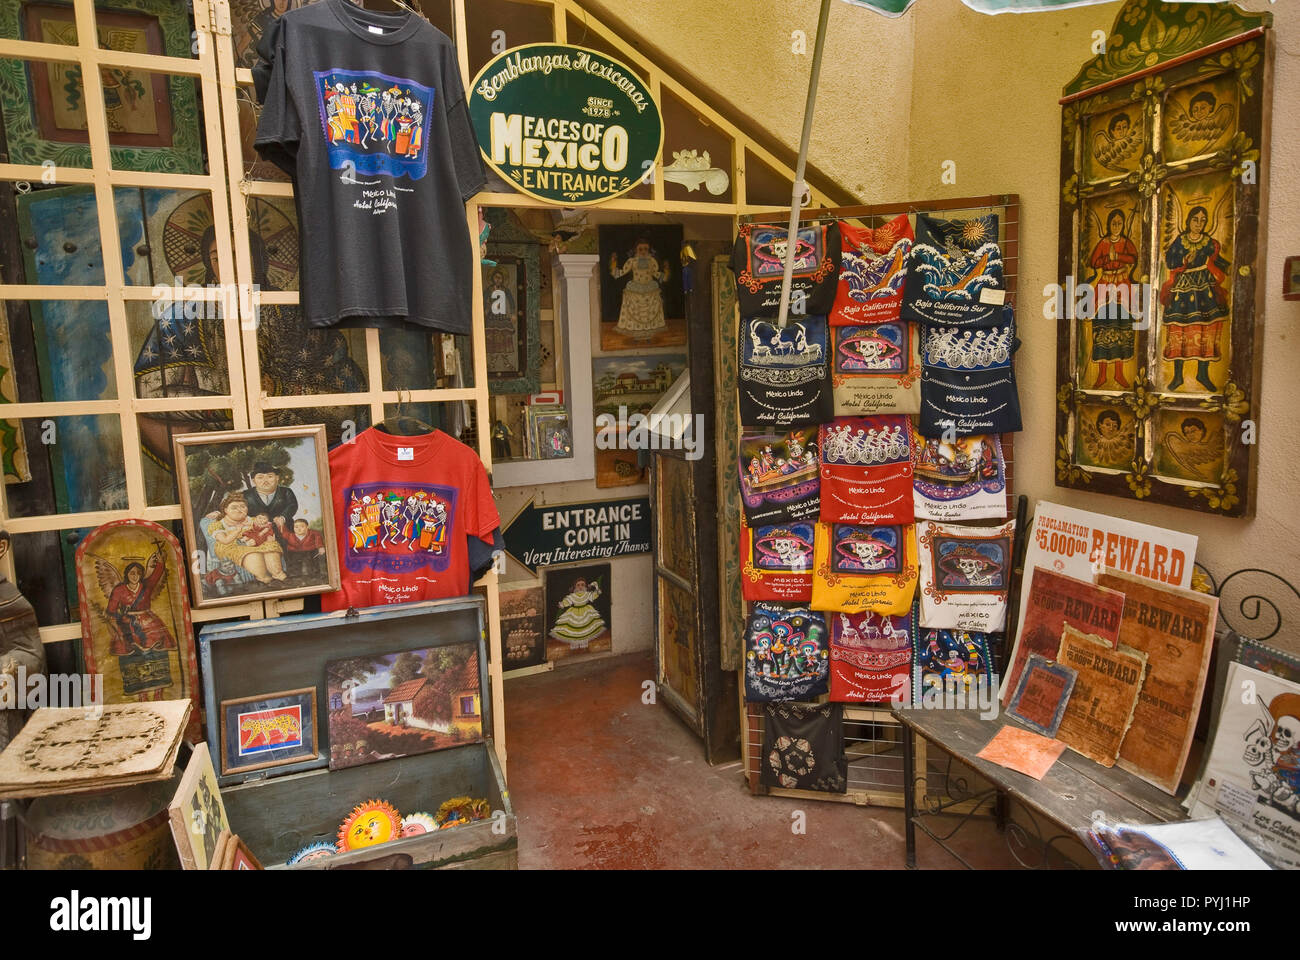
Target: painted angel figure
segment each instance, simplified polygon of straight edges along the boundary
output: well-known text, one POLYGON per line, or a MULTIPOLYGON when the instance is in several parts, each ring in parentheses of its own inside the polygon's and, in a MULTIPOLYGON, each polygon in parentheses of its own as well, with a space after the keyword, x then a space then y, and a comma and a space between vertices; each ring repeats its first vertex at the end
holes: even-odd
POLYGON ((1173 459, 1194 477, 1206 480, 1212 480, 1215 465, 1221 460, 1223 453, 1222 436, 1210 434, 1202 418, 1189 416, 1183 419, 1178 432, 1168 431, 1162 441, 1173 459))
MULTIPOLYGON (((1161 358, 1173 362, 1173 376, 1167 389, 1175 390, 1183 385, 1183 363, 1193 359, 1197 364, 1196 381, 1209 392, 1219 389, 1209 377, 1209 364, 1220 359, 1220 334, 1230 315, 1227 286, 1232 265, 1222 254, 1222 246, 1215 236, 1219 214, 1231 191, 1225 191, 1211 217, 1205 206, 1194 205, 1181 223, 1182 231, 1171 241, 1164 254, 1167 278, 1159 293, 1165 336, 1161 358)), ((1171 192, 1166 214, 1165 235, 1173 232, 1170 228, 1176 207, 1181 213, 1181 204, 1176 194, 1171 192)))
POLYGON ((1110 119, 1104 130, 1099 130, 1094 134, 1092 146, 1094 158, 1101 167, 1124 173, 1130 169, 1130 163, 1136 156, 1142 146, 1142 131, 1140 123, 1135 125, 1126 112, 1119 112, 1110 119))
POLYGON ((1079 422, 1084 448, 1093 461, 1104 466, 1117 467, 1128 463, 1133 457, 1135 438, 1134 423, 1130 422, 1126 430, 1122 425, 1120 416, 1113 410, 1102 410, 1093 421, 1081 416, 1079 422))
POLYGON ((1091 211, 1100 238, 1088 258, 1088 265, 1094 272, 1089 279, 1095 289, 1095 311, 1091 318, 1092 342, 1090 358, 1098 367, 1098 375, 1094 386, 1101 387, 1107 381, 1107 368, 1111 367, 1117 387, 1127 389, 1130 385, 1124 373, 1124 367, 1135 355, 1136 345, 1133 318, 1123 304, 1128 303, 1134 271, 1138 262, 1137 248, 1129 237, 1131 217, 1136 216, 1136 207, 1128 217, 1122 209, 1116 208, 1107 213, 1104 233, 1099 220, 1091 211))
POLYGON ((619 318, 615 329, 620 333, 639 339, 647 339, 666 328, 662 287, 670 275, 670 266, 666 260, 661 262, 653 255, 648 239, 638 239, 632 255, 626 259, 622 266, 618 265, 617 254, 611 254, 609 267, 611 276, 616 279, 631 273, 633 278, 623 287, 619 318))
POLYGON ((1216 96, 1210 90, 1202 90, 1191 97, 1185 110, 1173 96, 1168 99, 1165 121, 1172 137, 1180 143, 1188 145, 1193 150, 1204 151, 1220 140, 1231 128, 1235 117, 1235 107, 1229 103, 1218 103, 1216 96))
POLYGON ((166 651, 177 649, 177 640, 162 619, 152 608, 153 601, 165 587, 167 572, 160 544, 156 544, 156 550, 144 563, 134 560, 128 562, 120 574, 114 563, 99 556, 94 557, 96 578, 101 591, 109 599, 103 613, 110 630, 110 652, 117 657, 125 691, 136 694, 140 701, 161 699, 165 689, 172 684, 166 651))

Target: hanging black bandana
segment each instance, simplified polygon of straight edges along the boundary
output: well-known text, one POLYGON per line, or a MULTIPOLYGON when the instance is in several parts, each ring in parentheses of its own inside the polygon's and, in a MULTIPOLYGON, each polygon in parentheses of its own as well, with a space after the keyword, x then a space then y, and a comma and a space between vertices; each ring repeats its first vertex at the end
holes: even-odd
POLYGON ((763 318, 741 319, 738 342, 740 418, 743 425, 783 430, 792 426, 817 424, 833 418, 833 397, 829 374, 829 343, 826 316, 791 317, 783 330, 775 320, 763 318))
POLYGON ((985 321, 958 325, 923 325, 920 434, 927 437, 939 437, 950 431, 953 436, 1019 431, 1022 425, 1013 361, 1020 340, 1016 339, 1013 309, 1009 305, 998 308, 997 314, 985 321))
MULTIPOLYGON (((740 227, 731 262, 737 281, 737 296, 742 316, 779 316, 780 296, 788 247, 786 227, 761 224, 745 224, 740 227)), ((838 223, 800 227, 798 231, 791 287, 790 316, 802 316, 828 313, 835 302, 841 258, 841 241, 838 223)))
POLYGON ((1004 298, 1001 250, 998 244, 998 217, 991 215, 965 220, 943 220, 918 213, 915 242, 911 250, 901 315, 903 319, 936 324, 966 324, 990 320, 996 315, 1004 298))
POLYGON ((844 751, 842 730, 843 704, 806 705, 794 704, 770 704, 765 707, 760 782, 765 786, 839 793, 847 792, 847 761, 844 751))

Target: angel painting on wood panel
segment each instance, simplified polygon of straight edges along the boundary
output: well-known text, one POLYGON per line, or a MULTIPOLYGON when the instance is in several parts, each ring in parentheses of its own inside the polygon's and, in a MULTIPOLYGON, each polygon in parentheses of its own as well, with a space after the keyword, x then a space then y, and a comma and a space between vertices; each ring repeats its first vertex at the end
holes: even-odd
POLYGON ((1097 465, 1114 468, 1127 467, 1133 457, 1135 444, 1135 422, 1129 417, 1127 425, 1115 409, 1104 408, 1093 417, 1081 410, 1079 417, 1079 433, 1084 450, 1089 458, 1097 465))
POLYGON ((139 700, 162 699, 164 690, 172 684, 169 650, 177 649, 176 638, 163 620, 152 608, 155 599, 165 588, 167 571, 162 552, 162 543, 157 543, 155 552, 143 563, 130 560, 120 572, 114 563, 97 555, 93 556, 97 583, 108 601, 102 612, 110 632, 109 650, 118 660, 125 694, 136 694, 139 700))
MULTIPOLYGON (((1189 360, 1197 363, 1196 381, 1209 392, 1219 389, 1209 376, 1210 363, 1221 359, 1220 339, 1230 313, 1227 285, 1232 263, 1222 255, 1222 245, 1214 236, 1221 222, 1220 216, 1232 191, 1224 190, 1211 215, 1205 204, 1197 203, 1182 217, 1182 203, 1176 191, 1170 191, 1165 209, 1165 236, 1170 236, 1181 222, 1182 230, 1169 244, 1164 254, 1167 279, 1159 291, 1165 335, 1162 358, 1173 363, 1173 375, 1167 389, 1175 390, 1182 386, 1184 365, 1189 360)), ((1210 197, 1197 197, 1196 201, 1210 202, 1210 197)))
POLYGON ((1224 451, 1222 434, 1211 432, 1202 418, 1195 416, 1186 416, 1182 420, 1177 431, 1167 431, 1162 440, 1170 458, 1182 469, 1189 478, 1209 481, 1217 480, 1224 451))
POLYGON ((1173 96, 1169 97, 1166 106, 1165 121, 1169 135, 1181 148, 1178 152, 1198 153, 1208 150, 1232 129, 1236 111, 1232 103, 1220 103, 1214 92, 1208 89, 1201 89, 1189 98, 1185 107, 1173 96))
POLYGON ((1131 171, 1143 144, 1142 126, 1140 122, 1135 124, 1127 112, 1120 111, 1111 116, 1103 129, 1095 131, 1092 138, 1092 157, 1100 167, 1120 173, 1131 171))
POLYGON ((1128 307, 1133 305, 1133 275, 1138 262, 1138 249, 1130 238, 1132 223, 1138 211, 1136 204, 1127 216, 1123 208, 1117 207, 1108 212, 1104 229, 1090 206, 1088 210, 1099 238, 1089 255, 1087 263, 1093 272, 1089 279, 1095 289, 1095 307, 1092 322, 1092 342, 1090 358, 1099 367, 1094 387, 1102 387, 1107 381, 1107 368, 1111 367, 1117 388, 1126 389, 1131 385, 1124 373, 1125 366, 1135 357, 1136 345, 1134 318, 1128 307))

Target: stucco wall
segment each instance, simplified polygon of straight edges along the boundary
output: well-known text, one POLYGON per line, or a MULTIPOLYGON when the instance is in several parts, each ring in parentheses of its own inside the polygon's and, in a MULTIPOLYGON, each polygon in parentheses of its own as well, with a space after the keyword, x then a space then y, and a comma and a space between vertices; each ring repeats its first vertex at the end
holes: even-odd
MULTIPOLYGON (((643 42, 643 50, 677 75, 700 78, 709 88, 709 98, 725 113, 729 104, 736 108, 736 119, 749 118, 754 126, 786 146, 792 158, 799 145, 820 0, 608 0, 588 0, 587 5, 600 19, 625 23, 643 42), (803 29, 807 42, 806 56, 792 53, 792 33, 803 29)), ((906 119, 912 82, 912 17, 889 20, 837 1, 832 5, 809 161, 853 195, 878 198, 894 192, 899 160, 905 156, 908 134, 906 119)))
MULTIPOLYGON (((1300 128, 1293 106, 1300 101, 1300 4, 1245 0, 1244 9, 1273 11, 1279 50, 1275 61, 1271 169, 1261 170, 1268 183, 1262 402, 1256 414, 1260 447, 1255 519, 1232 520, 1054 486, 1055 328, 1042 317, 1037 291, 1056 280, 1060 91, 1091 53, 1092 31, 1110 29, 1121 3, 1046 13, 987 17, 952 0, 922 0, 905 17, 893 21, 840 2, 834 2, 809 160, 867 202, 1012 192, 1021 195, 1020 330, 1023 346, 1016 360, 1026 427, 1015 443, 1017 490, 1030 496, 1191 531, 1202 540, 1198 557, 1217 577, 1244 567, 1264 566, 1300 581, 1300 473, 1295 466, 1293 432, 1299 420, 1295 371, 1300 368, 1300 304, 1280 299, 1282 264, 1286 256, 1300 254, 1300 128), (957 183, 940 183, 942 161, 957 162, 957 183)), ((625 21, 675 63, 713 86, 720 96, 792 147, 797 145, 808 77, 808 58, 790 54, 791 30, 814 31, 818 0, 655 0, 593 0, 591 7, 625 21)), ((1300 637, 1300 601, 1289 607, 1293 637, 1300 637)))

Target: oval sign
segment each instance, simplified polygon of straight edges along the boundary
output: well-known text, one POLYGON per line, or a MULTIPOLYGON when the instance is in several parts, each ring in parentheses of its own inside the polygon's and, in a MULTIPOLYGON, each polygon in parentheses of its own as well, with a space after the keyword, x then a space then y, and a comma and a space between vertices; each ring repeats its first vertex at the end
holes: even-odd
POLYGON ((663 124, 659 109, 648 88, 627 65, 603 53, 578 46, 542 43, 507 50, 484 67, 474 79, 468 98, 470 115, 480 148, 486 162, 521 193, 567 206, 595 204, 618 196, 649 180, 663 143, 663 124))

